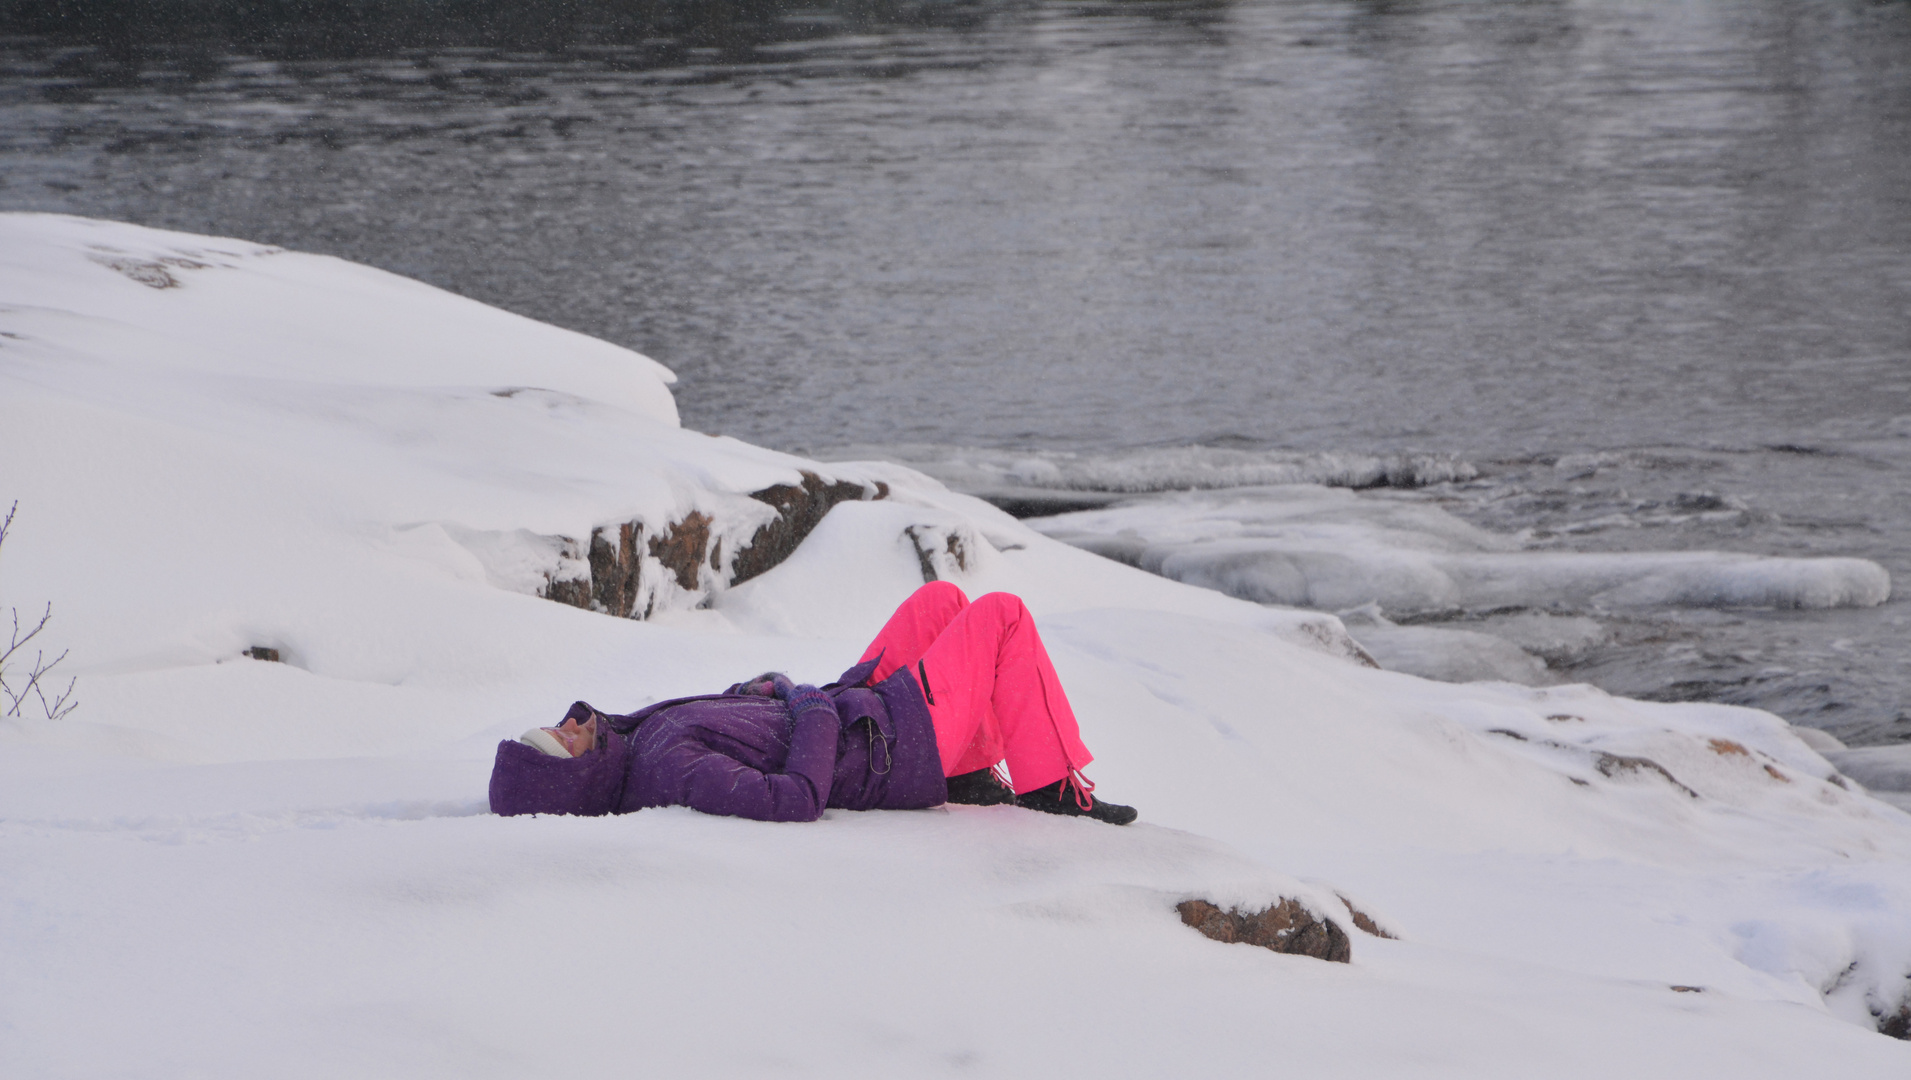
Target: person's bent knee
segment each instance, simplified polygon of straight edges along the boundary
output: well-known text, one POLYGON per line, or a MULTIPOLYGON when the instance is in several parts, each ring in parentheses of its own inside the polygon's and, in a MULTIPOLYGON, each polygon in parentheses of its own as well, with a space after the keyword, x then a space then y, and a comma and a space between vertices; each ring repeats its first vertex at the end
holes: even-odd
POLYGON ((945 580, 938 580, 923 584, 913 595, 911 599, 919 602, 932 603, 950 606, 959 609, 970 605, 969 599, 963 591, 953 583, 945 580))
POLYGON ((1015 621, 1027 615, 1027 609, 1022 599, 1016 594, 998 591, 985 594, 972 602, 971 607, 995 615, 1006 622, 1015 621))
POLYGON ((959 604, 967 604, 969 597, 954 581, 928 581, 914 593, 926 600, 942 600, 959 604))

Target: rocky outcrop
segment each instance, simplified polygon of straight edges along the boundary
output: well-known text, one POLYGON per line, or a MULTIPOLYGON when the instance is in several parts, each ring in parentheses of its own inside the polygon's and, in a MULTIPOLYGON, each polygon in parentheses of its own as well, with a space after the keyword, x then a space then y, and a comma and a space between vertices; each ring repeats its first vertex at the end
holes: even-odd
POLYGON ((1601 774, 1609 778, 1615 778, 1623 773, 1655 773, 1690 798, 1699 799, 1698 793, 1675 778, 1664 766, 1648 758, 1594 751, 1594 765, 1601 774))
POLYGON ((546 579, 547 585, 538 595, 572 606, 588 609, 592 607, 592 581, 589 577, 558 580, 547 574, 546 579))
POLYGON ((943 579, 944 573, 952 567, 956 573, 970 570, 971 555, 970 550, 975 541, 965 530, 923 525, 911 525, 903 531, 915 550, 924 584, 943 579))
MULTIPOLYGON (((1742 744, 1735 741, 1719 738, 1711 738, 1707 745, 1713 752, 1722 756, 1731 756, 1752 758, 1754 753, 1742 744)), ((1769 761, 1762 763, 1763 771, 1775 780, 1786 783, 1792 782, 1790 778, 1769 761)), ((1766 756, 1761 753, 1760 757, 1766 756)))
MULTIPOLYGON (((1617 754, 1550 739, 1538 739, 1537 744, 1570 752, 1589 754, 1592 765, 1602 775, 1609 778, 1648 773, 1657 775, 1689 798, 1700 799, 1698 792, 1680 781, 1660 763, 1644 757, 1617 754)), ((1506 728, 1487 729, 1487 734, 1509 738, 1521 742, 1533 742, 1525 734, 1506 728)), ((1562 714, 1546 717, 1550 721, 1562 722, 1581 721, 1580 717, 1562 714)), ((1780 780, 1789 782, 1789 778, 1768 767, 1767 771, 1780 780)), ((1567 777, 1576 785, 1589 786, 1586 781, 1578 777, 1567 777)), ((1727 742, 1727 746, 1739 748, 1736 752, 1746 753, 1738 744, 1727 742)), ((1713 745, 1714 752, 1729 753, 1713 745)), ((1724 740, 1712 740, 1716 745, 1724 740)))
MULTIPOLYGON (((580 607, 594 608, 622 617, 632 616, 641 581, 641 564, 639 560, 639 544, 643 527, 641 522, 633 521, 616 526, 595 528, 592 533, 588 557, 591 575, 580 597, 574 590, 566 600, 580 607)), ((553 599, 566 599, 553 594, 546 594, 553 599)))
MULTIPOLYGON (((834 506, 842 502, 886 498, 887 484, 830 480, 805 469, 798 484, 780 484, 750 493, 750 497, 775 509, 776 518, 753 529, 747 541, 736 545, 726 567, 724 535, 739 536, 746 523, 726 529, 723 521, 698 509, 660 526, 636 520, 593 528, 587 550, 588 577, 561 577, 548 573, 538 595, 569 605, 640 620, 656 611, 660 588, 667 594, 674 586, 676 601, 666 600, 666 606, 705 602, 711 592, 755 578, 788 558, 834 506)), ((574 560, 580 545, 569 537, 557 537, 560 549, 574 560)))
POLYGON ((1878 1017, 1877 1030, 1881 1033, 1896 1039, 1911 1041, 1911 1005, 1904 1005, 1894 1012, 1878 1017))
POLYGON ((1310 620, 1299 625, 1299 630, 1315 642, 1321 651, 1351 660, 1363 666, 1377 669, 1381 666, 1371 653, 1352 637, 1337 620, 1332 623, 1321 620, 1310 620))
POLYGON ((733 559, 729 584, 737 584, 758 576, 784 561, 820 522, 829 509, 842 502, 886 498, 889 487, 878 480, 872 489, 851 481, 828 481, 811 471, 801 471, 801 485, 776 485, 750 493, 750 497, 777 509, 777 519, 759 528, 733 559))
MULTIPOLYGON (((650 552, 664 568, 672 573, 679 587, 687 591, 699 589, 706 557, 711 548, 710 538, 713 519, 699 511, 692 511, 681 520, 673 523, 663 532, 649 540, 650 552)), ((713 564, 712 569, 720 569, 713 564)))
POLYGON ((91 261, 120 273, 134 281, 155 289, 170 289, 183 287, 182 281, 172 273, 170 268, 193 270, 209 268, 211 264, 183 257, 171 256, 152 259, 128 255, 95 245, 94 252, 87 256, 91 261))
POLYGON ((1347 934, 1332 920, 1315 915, 1296 899, 1285 899, 1259 912, 1243 913, 1236 909, 1224 910, 1207 900, 1191 899, 1177 905, 1177 910, 1185 924, 1216 941, 1256 945, 1276 952, 1309 956, 1334 962, 1348 963, 1351 959, 1351 944, 1347 934))
POLYGON ((1347 908, 1350 916, 1356 928, 1370 935, 1391 940, 1396 939, 1396 935, 1381 927, 1374 918, 1359 908, 1343 894, 1335 894, 1347 908))

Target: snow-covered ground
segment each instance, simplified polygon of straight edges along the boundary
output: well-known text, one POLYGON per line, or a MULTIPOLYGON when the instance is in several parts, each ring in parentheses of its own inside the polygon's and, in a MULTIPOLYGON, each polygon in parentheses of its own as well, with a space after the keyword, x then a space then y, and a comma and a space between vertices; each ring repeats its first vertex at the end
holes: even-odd
POLYGON ((0 215, 0 498, 21 506, 0 558, 0 608, 55 606, 47 634, 79 681, 74 715, 0 721, 0 1059, 8 1076, 252 1076, 999 1075, 1904 1077, 1911 1047, 1874 1032, 1911 989, 1911 817, 1862 793, 1776 717, 1742 708, 1634 703, 1581 686, 1437 683, 1362 665, 1334 617, 1263 606, 1147 573, 1068 546, 913 471, 877 462, 823 465, 678 428, 666 370, 643 357, 358 266, 247 244, 67 218, 0 215), (966 565, 935 564, 973 594, 1007 588, 1030 602, 1082 717, 1102 792, 1143 812, 1127 830, 999 808, 851 814, 782 827, 667 810, 609 819, 496 819, 484 803, 493 746, 582 698, 617 712, 777 667, 818 682, 847 667, 893 605, 920 583, 924 532, 960 539, 966 565), (579 569, 575 542, 624 520, 660 527, 696 510, 726 540, 698 588, 653 583, 649 621, 613 618, 532 595, 579 569), (1180 925, 1173 904, 1196 895, 1246 907, 1296 895, 1326 911, 1351 896, 1400 938, 1355 934, 1350 966, 1216 943, 1180 925), (888 487, 888 498, 840 504, 782 566, 730 587, 726 559, 772 512, 747 495, 808 469, 888 487))

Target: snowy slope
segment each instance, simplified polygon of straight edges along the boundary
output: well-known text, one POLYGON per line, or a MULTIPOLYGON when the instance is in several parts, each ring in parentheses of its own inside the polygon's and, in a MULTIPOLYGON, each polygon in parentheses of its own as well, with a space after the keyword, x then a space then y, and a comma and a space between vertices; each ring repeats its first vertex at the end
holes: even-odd
POLYGON ((795 478, 810 462, 678 428, 665 370, 646 358, 337 260, 73 218, 0 215, 0 499, 22 507, 0 558, 0 607, 55 605, 49 632, 79 678, 80 711, 65 719, 0 721, 0 1058, 10 1075, 561 1076, 784 1073, 1029 1075, 1584 1076, 1905 1076, 1911 1047, 1869 1030, 1902 1003, 1911 969, 1911 818, 1857 791, 1775 717, 1740 708, 1638 704, 1584 688, 1432 683, 1354 663, 1335 619, 1238 601, 1077 551, 896 465, 830 465, 831 475, 888 484, 890 498, 838 505, 789 560, 765 575, 634 622, 529 596, 552 551, 539 544, 635 516, 668 521, 695 509, 744 528, 766 513, 746 493, 795 478), (777 826, 664 810, 604 820, 495 819, 484 808, 493 745, 582 698, 616 711, 778 667, 806 680, 832 677, 922 577, 911 527, 965 537, 968 567, 941 566, 972 594, 1008 588, 1029 600, 1082 717, 1103 793, 1140 806, 1144 823, 1125 830, 1000 808, 829 816, 815 825, 777 826), (1402 937, 1355 936, 1347 967, 1213 943, 1180 925, 1172 905, 1191 895, 1250 905, 1293 894, 1327 910, 1354 896, 1402 937), (241 657, 253 645, 281 650, 278 665, 241 657))

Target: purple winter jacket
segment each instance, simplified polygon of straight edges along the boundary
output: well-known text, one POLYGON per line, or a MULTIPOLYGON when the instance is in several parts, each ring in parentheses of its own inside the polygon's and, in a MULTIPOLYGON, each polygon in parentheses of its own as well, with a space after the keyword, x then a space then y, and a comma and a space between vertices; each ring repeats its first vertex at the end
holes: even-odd
POLYGON ((499 743, 490 786, 491 810, 500 815, 540 813, 590 815, 631 812, 650 806, 681 805, 709 813, 775 821, 813 821, 828 807, 857 810, 922 808, 943 803, 947 795, 933 728, 921 690, 906 666, 874 687, 865 685, 877 661, 855 666, 823 690, 827 701, 793 716, 783 700, 731 693, 662 701, 626 715, 605 715, 578 701, 566 718, 599 717, 597 749, 576 758, 554 758, 516 740, 499 743))

